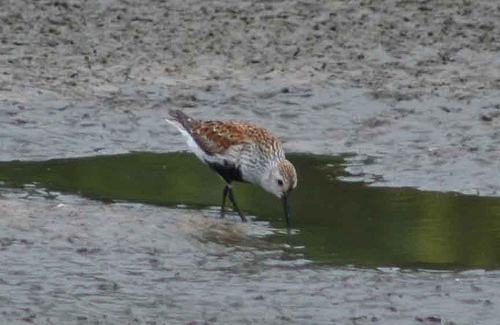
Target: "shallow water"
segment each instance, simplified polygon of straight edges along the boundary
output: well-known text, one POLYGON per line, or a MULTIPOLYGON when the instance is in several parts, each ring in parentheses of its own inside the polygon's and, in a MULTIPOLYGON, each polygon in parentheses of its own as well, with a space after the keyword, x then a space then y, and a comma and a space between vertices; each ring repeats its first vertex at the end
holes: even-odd
MULTIPOLYGON (((449 269, 480 268, 492 269, 500 266, 500 199, 468 196, 451 193, 428 192, 405 188, 370 187, 365 183, 354 181, 364 176, 347 174, 344 168, 347 159, 352 167, 353 156, 340 157, 305 155, 288 155, 299 172, 299 185, 291 197, 293 235, 291 241, 293 247, 315 262, 340 265, 353 265, 367 267, 389 267, 449 269)), ((181 153, 166 154, 135 153, 124 155, 52 160, 37 162, 0 162, 0 180, 6 188, 32 186, 48 190, 47 196, 57 196, 57 192, 74 193, 88 198, 109 202, 138 202, 164 206, 177 206, 201 209, 206 218, 217 221, 223 183, 216 175, 189 154, 181 153)), ((280 203, 277 199, 255 186, 239 183, 234 189, 241 208, 255 220, 268 221, 273 228, 266 240, 277 243, 285 242, 285 226, 280 203)), ((240 218, 233 214, 229 218, 236 223, 240 218)))

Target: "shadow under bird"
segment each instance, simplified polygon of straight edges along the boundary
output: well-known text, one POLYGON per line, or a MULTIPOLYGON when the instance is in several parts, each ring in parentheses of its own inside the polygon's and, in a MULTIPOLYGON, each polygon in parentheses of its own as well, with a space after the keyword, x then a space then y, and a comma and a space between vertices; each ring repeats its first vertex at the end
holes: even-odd
POLYGON ((177 128, 184 136, 190 148, 200 160, 209 166, 222 177, 226 184, 223 190, 221 210, 221 217, 225 216, 225 205, 227 196, 243 222, 248 221, 237 205, 231 185, 233 181, 245 182, 258 185, 267 191, 281 198, 285 215, 288 235, 290 235, 290 214, 288 197, 297 185, 297 175, 294 167, 285 157, 281 141, 267 130, 248 122, 238 121, 200 121, 192 118, 179 110, 169 110, 170 118, 165 119, 177 128))

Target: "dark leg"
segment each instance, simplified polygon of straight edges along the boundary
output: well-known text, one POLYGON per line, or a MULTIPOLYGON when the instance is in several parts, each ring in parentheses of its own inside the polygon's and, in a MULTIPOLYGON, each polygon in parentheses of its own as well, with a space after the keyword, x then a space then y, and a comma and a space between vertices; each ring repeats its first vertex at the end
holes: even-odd
POLYGON ((224 188, 223 193, 221 209, 221 218, 224 218, 225 214, 225 204, 227 195, 230 190, 230 186, 228 185, 227 184, 224 188))
POLYGON ((234 196, 233 193, 232 189, 229 186, 229 198, 232 203, 234 208, 236 209, 239 214, 241 218, 242 222, 247 222, 247 220, 245 216, 243 214, 239 208, 237 204, 234 196))

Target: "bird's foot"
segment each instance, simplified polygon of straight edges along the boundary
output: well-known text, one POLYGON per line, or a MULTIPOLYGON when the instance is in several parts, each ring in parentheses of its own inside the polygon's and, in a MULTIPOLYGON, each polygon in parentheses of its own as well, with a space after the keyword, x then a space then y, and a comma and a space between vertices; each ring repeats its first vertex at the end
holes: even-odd
MULTIPOLYGON (((241 211, 237 211, 240 217, 242 222, 248 222, 248 220, 245 216, 241 211)), ((225 209, 221 209, 221 218, 224 218, 225 216, 225 211, 226 213, 225 209)))

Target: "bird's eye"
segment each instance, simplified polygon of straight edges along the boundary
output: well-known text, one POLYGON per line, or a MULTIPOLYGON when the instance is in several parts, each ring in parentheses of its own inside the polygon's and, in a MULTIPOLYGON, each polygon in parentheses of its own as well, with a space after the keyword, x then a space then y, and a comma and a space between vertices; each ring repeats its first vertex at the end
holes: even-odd
POLYGON ((283 186, 284 183, 283 182, 280 178, 279 180, 278 178, 277 183, 279 186, 283 186))

